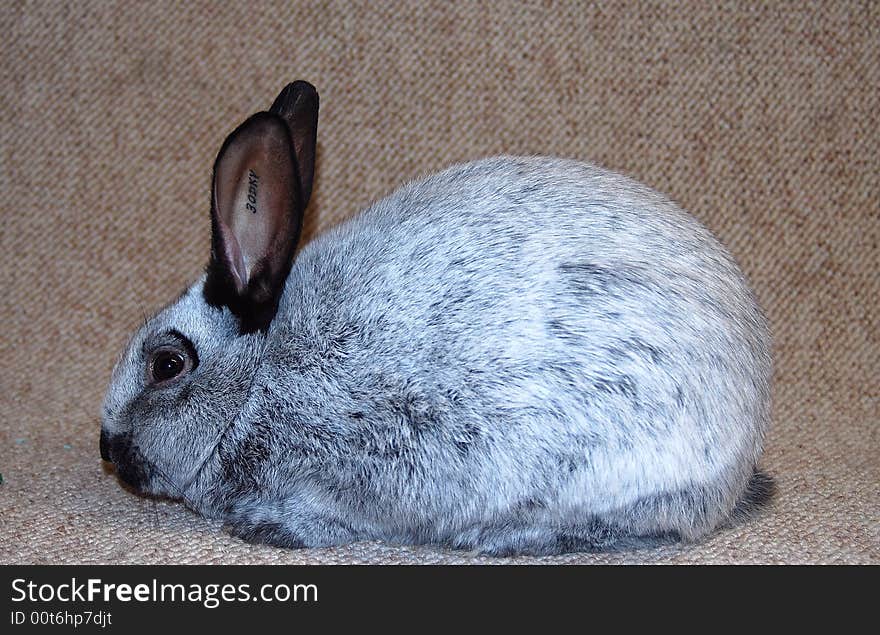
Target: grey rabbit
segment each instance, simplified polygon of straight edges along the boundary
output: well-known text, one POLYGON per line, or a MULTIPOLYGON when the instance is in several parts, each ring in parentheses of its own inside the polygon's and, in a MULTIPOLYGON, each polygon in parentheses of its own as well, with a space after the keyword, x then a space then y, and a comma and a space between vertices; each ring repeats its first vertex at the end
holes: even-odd
POLYGON ((114 463, 119 478, 139 493, 176 499, 248 541, 295 548, 337 545, 362 540, 431 544, 495 555, 541 555, 698 541, 714 529, 746 520, 770 498, 775 483, 757 467, 770 417, 771 343, 767 322, 735 261, 707 230, 668 199, 628 178, 586 163, 555 158, 502 156, 461 164, 405 186, 297 250, 303 216, 312 189, 319 99, 313 86, 301 81, 287 86, 268 111, 252 115, 225 140, 214 165, 211 204, 212 245, 206 273, 134 334, 113 372, 102 413, 101 457, 114 463))

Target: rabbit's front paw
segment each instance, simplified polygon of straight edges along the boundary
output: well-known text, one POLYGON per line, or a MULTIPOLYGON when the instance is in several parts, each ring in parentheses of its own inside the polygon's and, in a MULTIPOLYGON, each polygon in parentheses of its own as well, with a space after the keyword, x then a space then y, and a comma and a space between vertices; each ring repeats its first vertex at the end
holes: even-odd
POLYGON ((325 547, 349 543, 358 540, 357 534, 350 524, 342 521, 328 510, 318 510, 309 504, 308 500, 295 496, 288 499, 273 502, 243 503, 236 506, 226 521, 226 530, 248 542, 295 549, 325 547))
POLYGON ((253 523, 245 520, 230 523, 226 525, 226 529, 233 535, 253 544, 261 544, 296 549, 305 548, 306 544, 297 534, 291 531, 282 524, 277 522, 261 522, 253 523))

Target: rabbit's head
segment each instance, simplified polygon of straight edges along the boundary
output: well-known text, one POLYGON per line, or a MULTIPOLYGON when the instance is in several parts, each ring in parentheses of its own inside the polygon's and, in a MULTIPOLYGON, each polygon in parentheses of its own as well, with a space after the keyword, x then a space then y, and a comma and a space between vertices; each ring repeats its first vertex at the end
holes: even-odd
POLYGON ((202 497, 190 491, 194 486, 207 487, 206 468, 216 464, 213 454, 244 405, 260 358, 265 334, 275 316, 299 238, 304 210, 310 196, 315 157, 318 97, 314 88, 303 81, 287 85, 269 111, 251 116, 226 139, 214 165, 211 204, 212 246, 206 274, 176 300, 150 319, 134 334, 114 369, 104 403, 100 446, 102 459, 114 462, 120 478, 139 492, 185 499, 191 506, 202 497))

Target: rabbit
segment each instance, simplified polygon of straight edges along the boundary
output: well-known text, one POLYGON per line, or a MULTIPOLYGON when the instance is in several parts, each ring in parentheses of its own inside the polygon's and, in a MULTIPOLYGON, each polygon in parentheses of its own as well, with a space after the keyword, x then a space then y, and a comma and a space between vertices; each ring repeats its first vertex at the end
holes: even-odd
POLYGON ((268 111, 252 115, 225 140, 214 164, 210 213, 212 233, 209 264, 194 284, 137 330, 116 365, 102 408, 100 454, 135 493, 177 500, 246 541, 291 548, 327 547, 365 540, 430 545, 498 556, 617 550, 699 541, 714 531, 752 517, 772 497, 775 481, 757 466, 770 420, 772 362, 769 326, 740 268, 709 231, 670 200, 631 179, 587 163, 562 158, 501 156, 461 164, 409 184, 296 250, 314 175, 319 99, 314 86, 302 81, 287 85, 268 111))

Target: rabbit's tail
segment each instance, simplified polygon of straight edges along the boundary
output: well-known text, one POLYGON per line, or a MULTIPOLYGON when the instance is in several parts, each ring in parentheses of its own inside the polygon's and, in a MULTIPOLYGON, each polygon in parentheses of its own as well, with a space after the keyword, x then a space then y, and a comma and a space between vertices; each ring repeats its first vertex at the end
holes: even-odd
POLYGON ((767 505, 777 492, 776 481, 769 475, 755 467, 755 469, 741 498, 734 508, 731 517, 733 524, 744 522, 752 518, 767 505))

